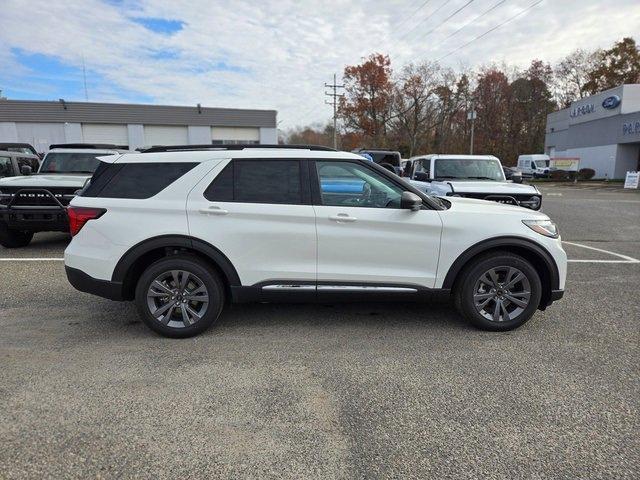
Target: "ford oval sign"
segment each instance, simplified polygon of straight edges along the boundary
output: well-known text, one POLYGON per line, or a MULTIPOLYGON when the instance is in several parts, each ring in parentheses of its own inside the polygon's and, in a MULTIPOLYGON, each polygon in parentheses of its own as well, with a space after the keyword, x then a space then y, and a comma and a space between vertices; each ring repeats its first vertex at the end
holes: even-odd
POLYGON ((613 95, 604 99, 602 103, 603 108, 608 109, 613 109, 617 107, 621 102, 621 98, 617 95, 613 95))

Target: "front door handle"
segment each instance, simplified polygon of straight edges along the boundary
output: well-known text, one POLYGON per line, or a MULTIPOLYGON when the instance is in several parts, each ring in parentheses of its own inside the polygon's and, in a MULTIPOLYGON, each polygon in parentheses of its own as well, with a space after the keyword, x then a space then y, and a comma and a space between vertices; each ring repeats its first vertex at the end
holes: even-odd
POLYGON ((349 223, 354 222, 358 219, 356 217, 348 216, 350 215, 344 213, 340 213, 336 215, 329 216, 329 219, 338 223, 349 223))
POLYGON ((200 208, 199 213, 206 215, 215 215, 217 216, 226 215, 230 212, 229 211, 221 208, 222 207, 216 206, 212 206, 207 208, 201 209, 200 208))

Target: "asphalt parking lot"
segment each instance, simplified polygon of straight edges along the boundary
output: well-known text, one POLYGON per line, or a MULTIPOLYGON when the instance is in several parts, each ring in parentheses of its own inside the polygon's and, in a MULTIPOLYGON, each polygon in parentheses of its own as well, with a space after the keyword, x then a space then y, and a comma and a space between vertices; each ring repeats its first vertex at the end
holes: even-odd
POLYGON ((179 341, 158 337, 139 323, 132 305, 112 302, 80 293, 67 284, 61 261, 47 260, 61 257, 68 238, 58 234, 39 234, 29 248, 13 251, 0 249, 0 359, 0 478, 457 478, 637 478, 640 474, 640 368, 640 192, 543 184, 545 212, 558 222, 570 260, 566 297, 518 330, 501 334, 476 331, 463 323, 446 303, 427 305, 248 305, 227 309, 218 325, 200 337, 179 341))

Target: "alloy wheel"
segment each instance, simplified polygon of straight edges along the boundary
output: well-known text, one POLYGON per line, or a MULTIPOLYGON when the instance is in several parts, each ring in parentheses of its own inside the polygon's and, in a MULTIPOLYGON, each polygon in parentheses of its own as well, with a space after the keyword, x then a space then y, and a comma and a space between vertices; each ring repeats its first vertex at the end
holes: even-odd
POLYGON ((523 272, 517 268, 509 266, 498 266, 490 269, 480 276, 475 285, 473 292, 473 302, 478 313, 488 320, 494 322, 508 322, 517 319, 529 305, 531 297, 531 288, 529 280, 523 272))
POLYGON ((158 275, 151 283, 147 291, 147 304, 150 312, 161 324, 175 328, 184 328, 192 326, 200 320, 205 314, 209 304, 209 293, 205 285, 199 277, 192 273, 184 270, 171 270, 158 275))

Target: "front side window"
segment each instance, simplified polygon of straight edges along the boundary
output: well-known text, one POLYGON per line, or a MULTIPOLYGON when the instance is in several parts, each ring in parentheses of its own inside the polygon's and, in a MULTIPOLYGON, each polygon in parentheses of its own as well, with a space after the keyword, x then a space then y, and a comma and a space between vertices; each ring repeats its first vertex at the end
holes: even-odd
POLYGON ((28 157, 20 157, 16 159, 18 164, 19 169, 23 169, 21 168, 26 165, 27 166, 31 167, 33 173, 37 172, 39 165, 37 159, 28 157))
POLYGON ((96 157, 110 155, 106 153, 89 153, 71 152, 67 153, 59 152, 53 152, 46 155, 44 159, 40 173, 81 173, 90 174, 94 173, 100 162, 96 157))
POLYGON ((535 164, 538 168, 545 168, 549 166, 549 161, 547 160, 537 160, 536 159, 535 164))
POLYGON ((316 168, 320 183, 321 204, 329 206, 348 206, 378 208, 400 208, 400 201, 403 189, 379 173, 363 165, 349 162, 316 161, 316 168))
POLYGON ((14 176, 14 174, 12 166, 12 162, 10 157, 0 157, 0 178, 5 177, 14 176))
POLYGON ((503 171, 499 161, 490 159, 436 159, 435 164, 435 179, 471 179, 501 181, 505 180, 503 171))
POLYGON ((204 193, 205 198, 211 201, 248 203, 283 204, 302 204, 301 171, 299 160, 277 160, 263 159, 249 160, 239 159, 231 161, 208 187, 204 193))

